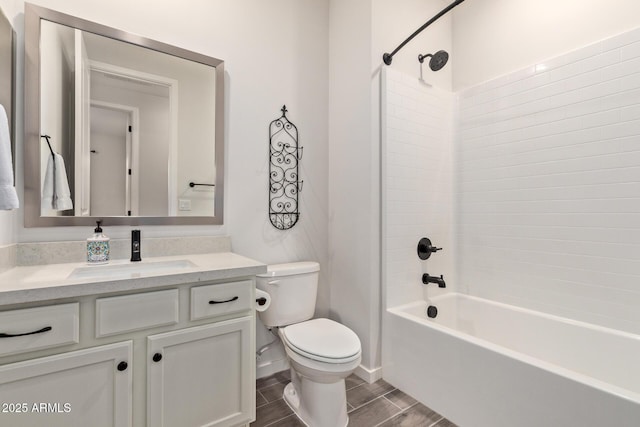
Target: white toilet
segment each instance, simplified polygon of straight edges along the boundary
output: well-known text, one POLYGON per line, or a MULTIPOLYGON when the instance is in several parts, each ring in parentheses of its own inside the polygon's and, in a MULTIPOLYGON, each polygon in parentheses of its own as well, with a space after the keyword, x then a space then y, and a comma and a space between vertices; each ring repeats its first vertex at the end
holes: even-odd
POLYGON ((278 333, 284 345, 291 367, 291 382, 284 389, 284 399, 302 421, 309 427, 342 427, 348 424, 345 383, 344 379, 354 371, 361 361, 361 344, 357 335, 347 327, 329 319, 322 318, 312 319, 315 307, 319 269, 319 264, 315 262, 298 262, 268 266, 268 272, 257 276, 257 288, 270 294, 271 304, 265 311, 258 313, 261 320, 269 328, 278 327, 278 333))

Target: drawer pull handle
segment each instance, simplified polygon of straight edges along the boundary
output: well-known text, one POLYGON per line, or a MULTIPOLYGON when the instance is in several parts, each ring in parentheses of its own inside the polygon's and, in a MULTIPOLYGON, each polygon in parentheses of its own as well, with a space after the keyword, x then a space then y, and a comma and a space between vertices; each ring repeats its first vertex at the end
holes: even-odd
POLYGON ((152 359, 154 362, 158 362, 162 360, 162 356, 163 357, 161 353, 155 353, 152 358, 152 359))
POLYGON ((121 371, 125 371, 127 369, 128 365, 126 361, 121 361, 117 366, 117 370, 123 372, 121 371))
POLYGON ((0 333, 0 338, 7 338, 24 336, 38 334, 53 330, 51 326, 48 326, 41 329, 34 331, 25 333, 17 334, 0 333))
POLYGON ((226 303, 238 300, 239 298, 238 296, 234 296, 233 298, 227 300, 221 301, 217 301, 213 300, 209 301, 209 304, 219 304, 226 303))

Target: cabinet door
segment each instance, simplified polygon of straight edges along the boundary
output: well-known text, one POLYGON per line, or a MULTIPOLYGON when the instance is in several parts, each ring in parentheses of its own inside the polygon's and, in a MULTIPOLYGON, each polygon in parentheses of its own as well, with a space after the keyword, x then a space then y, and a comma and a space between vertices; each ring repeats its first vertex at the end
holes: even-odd
POLYGON ((67 427, 72 426, 112 427, 131 426, 132 414, 132 378, 130 365, 132 358, 132 341, 113 344, 0 366, 0 425, 16 427, 27 426, 67 427))
POLYGON ((252 345, 253 335, 253 316, 240 318, 148 337, 147 386, 147 421, 149 427, 170 427, 233 426, 249 423, 255 416, 255 356, 252 345))

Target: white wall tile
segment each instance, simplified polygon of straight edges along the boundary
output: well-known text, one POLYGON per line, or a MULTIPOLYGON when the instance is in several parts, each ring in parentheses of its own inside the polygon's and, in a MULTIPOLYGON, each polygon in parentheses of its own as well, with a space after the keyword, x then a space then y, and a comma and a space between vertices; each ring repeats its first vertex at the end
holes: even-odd
POLYGON ((545 71, 531 74, 531 67, 465 91, 456 97, 456 192, 457 207, 456 228, 458 289, 472 294, 633 332, 640 333, 640 150, 640 30, 635 30, 547 61, 545 71))
POLYGON ((385 69, 386 91, 383 95, 383 101, 387 107, 383 119, 386 137, 383 146, 382 162, 385 173, 383 180, 383 257, 385 265, 384 282, 386 287, 387 307, 423 298, 422 273, 427 272, 433 275, 443 274, 451 289, 454 285, 453 275, 452 208, 452 125, 453 97, 451 93, 421 85, 415 78, 390 69, 385 69), (426 261, 421 261, 416 254, 417 243, 421 237, 430 237, 435 245, 446 248, 426 261), (396 104, 402 107, 392 109, 396 104))

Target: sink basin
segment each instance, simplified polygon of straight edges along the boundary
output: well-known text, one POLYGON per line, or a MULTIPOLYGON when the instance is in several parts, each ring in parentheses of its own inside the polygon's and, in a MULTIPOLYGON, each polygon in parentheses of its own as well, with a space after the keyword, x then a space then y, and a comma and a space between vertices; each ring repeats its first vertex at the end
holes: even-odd
POLYGON ((173 261, 132 263, 100 265, 79 267, 75 268, 68 277, 70 279, 102 279, 134 278, 149 275, 157 275, 175 272, 176 273, 196 267, 196 265, 187 260, 171 260, 173 261))

